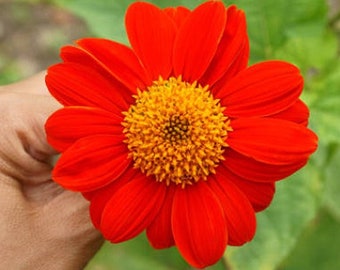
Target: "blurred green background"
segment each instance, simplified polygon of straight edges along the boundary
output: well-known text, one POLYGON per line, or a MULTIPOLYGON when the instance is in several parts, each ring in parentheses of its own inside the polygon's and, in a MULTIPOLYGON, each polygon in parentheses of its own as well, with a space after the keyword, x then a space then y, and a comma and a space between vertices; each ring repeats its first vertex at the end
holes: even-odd
MULTIPOLYGON (((233 269, 238 270, 340 270, 340 153, 339 149, 340 135, 340 0, 224 0, 226 4, 234 3, 246 11, 251 49, 251 63, 269 59, 280 59, 292 62, 300 68, 305 78, 305 88, 302 98, 309 106, 311 111, 310 126, 319 136, 319 148, 305 168, 285 181, 278 183, 276 195, 272 205, 265 211, 257 215, 258 221, 257 234, 252 242, 242 247, 229 247, 223 260, 208 270, 233 269)), ((127 42, 123 25, 125 11, 131 0, 25 0, 0 0, 0 84, 6 84, 31 75, 58 61, 59 48, 81 37, 92 36, 111 38, 123 42, 127 42)), ((138 270, 155 269, 159 270, 192 269, 183 261, 174 248, 168 250, 156 251, 150 248, 144 235, 131 241, 117 245, 106 243, 85 270, 138 270)), ((185 5, 192 8, 203 1, 197 0, 151 0, 161 6, 185 5)))

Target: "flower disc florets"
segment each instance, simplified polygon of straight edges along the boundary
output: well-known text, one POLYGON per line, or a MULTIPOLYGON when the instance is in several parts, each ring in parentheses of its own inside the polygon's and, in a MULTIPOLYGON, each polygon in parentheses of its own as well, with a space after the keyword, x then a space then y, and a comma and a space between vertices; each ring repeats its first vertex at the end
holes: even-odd
POLYGON ((194 82, 192 84, 182 81, 181 77, 177 78, 172 77, 167 80, 159 79, 144 91, 139 91, 135 98, 135 104, 130 106, 129 110, 124 113, 125 117, 123 123, 126 142, 130 151, 130 156, 134 161, 134 167, 149 175, 153 175, 157 181, 164 181, 169 186, 171 182, 183 186, 202 180, 206 180, 209 173, 215 173, 215 169, 223 158, 223 152, 227 146, 226 141, 227 133, 232 130, 228 119, 223 113, 224 108, 220 106, 219 100, 213 98, 207 86, 203 87, 194 82))

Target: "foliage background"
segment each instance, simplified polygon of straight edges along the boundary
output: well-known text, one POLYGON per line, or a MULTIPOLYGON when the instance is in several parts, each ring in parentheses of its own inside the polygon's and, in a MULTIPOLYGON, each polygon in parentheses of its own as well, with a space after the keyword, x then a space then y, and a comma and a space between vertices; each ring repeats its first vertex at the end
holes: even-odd
MULTIPOLYGON (((310 126, 319 136, 319 148, 305 168, 285 181, 278 183, 276 195, 272 205, 265 211, 257 215, 258 223, 257 234, 252 242, 242 247, 228 247, 224 260, 208 270, 230 269, 237 270, 335 270, 340 269, 340 181, 339 177, 340 157, 340 64, 339 58, 340 46, 340 0, 223 0, 227 4, 235 3, 246 12, 251 46, 251 63, 275 58, 292 62, 300 68, 305 78, 305 89, 302 98, 309 106, 311 111, 310 126)), ((75 39, 86 36, 99 36, 127 42, 123 24, 126 7, 133 0, 25 0, 0 0, 0 84, 9 83, 32 74, 58 61, 58 48, 75 39)), ((103 248, 89 264, 85 270, 129 269, 134 270, 152 269, 167 270, 185 270, 190 268, 180 257, 175 249, 156 251, 149 247, 144 235, 120 245, 105 244, 103 248)), ((150 0, 156 4, 161 6, 184 5, 192 8, 203 1, 197 0, 150 0)))

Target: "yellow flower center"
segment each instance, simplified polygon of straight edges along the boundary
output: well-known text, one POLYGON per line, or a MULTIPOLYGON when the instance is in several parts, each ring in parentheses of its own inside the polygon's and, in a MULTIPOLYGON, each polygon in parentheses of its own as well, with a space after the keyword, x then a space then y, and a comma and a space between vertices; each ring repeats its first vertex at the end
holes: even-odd
POLYGON ((135 98, 135 104, 130 106, 129 110, 124 113, 125 117, 123 123, 126 138, 125 142, 130 150, 130 156, 134 162, 134 167, 139 169, 148 176, 153 175, 157 181, 164 182, 168 185, 172 183, 179 184, 184 188, 188 183, 190 185, 200 180, 206 180, 209 174, 215 173, 215 169, 223 158, 223 152, 227 146, 226 141, 227 133, 232 130, 230 126, 230 120, 223 114, 224 108, 220 106, 219 100, 213 98, 207 86, 203 87, 194 82, 192 84, 182 81, 181 77, 177 78, 172 77, 167 80, 159 79, 144 91, 139 90, 135 98))

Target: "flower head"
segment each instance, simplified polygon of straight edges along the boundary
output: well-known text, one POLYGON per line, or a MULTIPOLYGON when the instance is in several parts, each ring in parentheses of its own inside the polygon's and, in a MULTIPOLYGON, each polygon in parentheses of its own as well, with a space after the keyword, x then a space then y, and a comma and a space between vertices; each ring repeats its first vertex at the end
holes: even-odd
POLYGON ((53 172, 53 179, 65 188, 81 192, 90 202, 90 212, 93 223, 109 241, 116 243, 133 238, 145 230, 151 245, 156 248, 165 248, 175 245, 188 263, 198 268, 213 264, 221 258, 227 245, 241 245, 253 239, 256 227, 255 212, 265 209, 271 202, 275 188, 275 181, 285 178, 305 165, 309 157, 317 147, 317 136, 306 127, 309 115, 308 107, 299 99, 303 86, 303 79, 295 65, 280 61, 267 61, 248 67, 249 47, 244 13, 235 6, 225 7, 221 1, 207 1, 191 11, 183 7, 161 9, 149 3, 136 2, 127 9, 126 28, 131 47, 110 40, 93 38, 79 40, 76 46, 65 46, 61 52, 63 62, 49 68, 46 81, 51 94, 65 106, 47 119, 46 128, 48 141, 62 154, 53 172))

